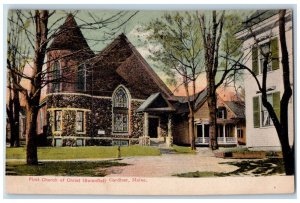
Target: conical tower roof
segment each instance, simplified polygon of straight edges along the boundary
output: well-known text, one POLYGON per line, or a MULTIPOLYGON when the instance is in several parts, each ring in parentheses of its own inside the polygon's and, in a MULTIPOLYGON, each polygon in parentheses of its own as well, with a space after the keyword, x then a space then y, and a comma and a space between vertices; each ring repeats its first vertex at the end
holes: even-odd
POLYGON ((89 46, 88 45, 81 31, 72 14, 69 14, 66 20, 63 25, 59 28, 58 34, 53 40, 48 50, 63 50, 80 51, 80 50, 93 53, 89 46))

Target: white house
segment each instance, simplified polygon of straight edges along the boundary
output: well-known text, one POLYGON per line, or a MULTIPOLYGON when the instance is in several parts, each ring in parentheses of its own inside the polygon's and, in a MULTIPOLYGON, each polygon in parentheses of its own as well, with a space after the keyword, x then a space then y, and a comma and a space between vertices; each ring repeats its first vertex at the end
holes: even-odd
MULTIPOLYGON (((255 72, 260 83, 262 79, 262 58, 261 51, 272 52, 272 60, 269 64, 267 79, 268 100, 273 106, 275 112, 279 114, 280 108, 280 100, 283 94, 283 84, 280 43, 279 39, 278 14, 278 10, 261 10, 255 12, 245 23, 244 28, 235 35, 243 41, 243 49, 245 57, 244 64, 255 72)), ((261 94, 258 90, 256 82, 253 76, 248 71, 244 73, 245 95, 245 103, 246 107, 245 111, 246 117, 246 132, 247 136, 246 144, 249 149, 258 150, 280 150, 280 143, 276 131, 268 114, 261 101, 261 94)), ((293 35, 292 12, 291 10, 287 10, 286 15, 286 35, 287 47, 289 56, 291 84, 293 90, 293 74, 294 70, 293 63, 293 35)), ((289 102, 289 141, 291 145, 293 143, 294 127, 293 102, 293 98, 291 98, 289 102)))

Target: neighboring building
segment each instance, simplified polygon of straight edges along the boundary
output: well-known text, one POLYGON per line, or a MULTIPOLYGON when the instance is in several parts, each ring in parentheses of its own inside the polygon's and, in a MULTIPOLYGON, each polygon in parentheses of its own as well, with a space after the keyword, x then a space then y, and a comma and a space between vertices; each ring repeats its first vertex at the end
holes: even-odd
MULTIPOLYGON (((245 125, 244 104, 243 102, 235 101, 223 101, 217 94, 217 138, 219 146, 230 146, 245 145, 246 139, 245 125)), ((195 117, 195 129, 196 145, 203 146, 209 146, 209 130, 210 126, 209 121, 209 110, 207 100, 207 92, 205 88, 195 96, 195 102, 196 110, 194 115, 195 117)), ((186 100, 188 98, 184 97, 176 98, 180 101, 174 104, 177 108, 174 124, 174 142, 182 144, 189 144, 190 140, 188 134, 188 116, 189 112, 186 100)))
MULTIPOLYGON (((240 39, 243 40, 243 49, 246 57, 250 52, 251 54, 245 61, 245 65, 250 68, 256 74, 259 81, 261 82, 262 64, 262 58, 260 51, 270 52, 272 56, 272 61, 270 61, 267 76, 268 101, 272 104, 275 111, 279 116, 280 110, 280 99, 283 94, 283 85, 280 42, 279 40, 278 15, 278 11, 265 11, 261 10, 254 13, 245 23, 245 27, 235 35, 240 39), (256 40, 254 39, 253 35, 255 36, 256 40)), ((280 149, 280 143, 271 119, 267 111, 261 101, 261 94, 258 90, 254 77, 247 72, 245 72, 244 76, 246 115, 247 115, 246 122, 247 129, 246 130, 247 137, 246 144, 248 148, 271 150, 275 150, 280 149)), ((286 14, 286 35, 287 47, 289 56, 291 85, 293 85, 293 36, 292 13, 289 9, 286 14)), ((289 140, 291 145, 293 142, 294 129, 293 110, 293 100, 291 97, 289 104, 289 140)))
MULTIPOLYGON (((19 137, 20 145, 25 145, 26 121, 25 107, 23 106, 20 107, 19 118, 19 137)), ((11 135, 11 129, 9 119, 7 116, 6 121, 6 144, 10 143, 11 135)))

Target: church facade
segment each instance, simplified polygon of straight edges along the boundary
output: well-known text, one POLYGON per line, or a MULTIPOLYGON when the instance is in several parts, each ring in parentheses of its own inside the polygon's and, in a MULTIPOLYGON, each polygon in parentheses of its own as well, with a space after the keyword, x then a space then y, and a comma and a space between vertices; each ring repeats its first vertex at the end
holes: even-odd
POLYGON ((172 93, 151 68, 123 33, 119 36, 101 52, 96 55, 92 52, 82 34, 73 16, 69 15, 62 27, 64 32, 54 39, 49 47, 47 54, 47 68, 49 84, 47 88, 47 95, 41 102, 38 123, 38 134, 48 137, 46 143, 55 146, 75 146, 98 145, 129 145, 138 143, 148 145, 150 141, 150 137, 160 139, 166 142, 166 137, 171 135, 171 114, 174 109, 163 113, 159 111, 137 110, 152 94, 159 93, 161 100, 165 101, 161 109, 172 108, 168 100, 172 97, 172 93))

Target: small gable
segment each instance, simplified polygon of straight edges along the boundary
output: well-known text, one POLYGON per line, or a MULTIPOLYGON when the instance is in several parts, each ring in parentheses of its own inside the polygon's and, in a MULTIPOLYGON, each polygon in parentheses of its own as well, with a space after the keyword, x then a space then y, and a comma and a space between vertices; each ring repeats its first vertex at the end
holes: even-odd
POLYGON ((137 110, 137 112, 154 112, 158 113, 171 112, 175 111, 175 109, 171 103, 167 100, 165 99, 161 93, 156 93, 154 94, 153 94, 149 97, 147 99, 137 110))

